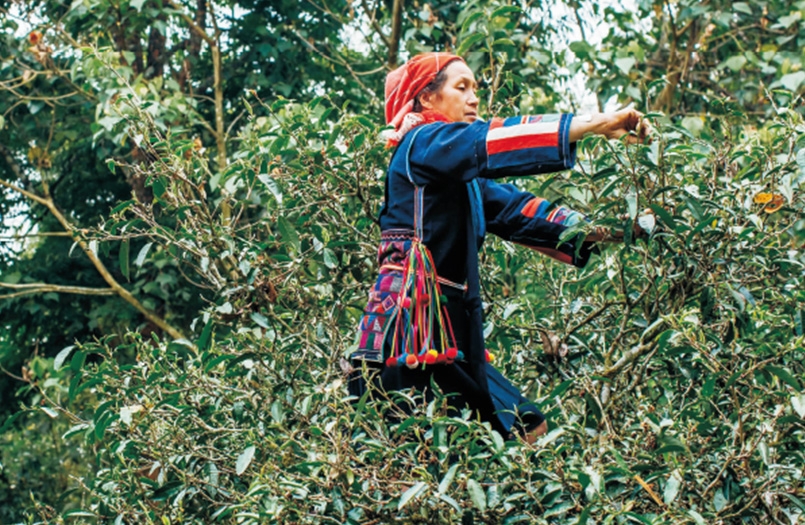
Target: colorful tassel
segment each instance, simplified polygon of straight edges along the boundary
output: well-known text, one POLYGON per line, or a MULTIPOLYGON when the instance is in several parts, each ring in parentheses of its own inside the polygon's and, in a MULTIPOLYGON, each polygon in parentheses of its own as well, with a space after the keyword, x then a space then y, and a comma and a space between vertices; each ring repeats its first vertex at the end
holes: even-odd
POLYGON ((447 297, 442 294, 431 253, 419 239, 415 238, 403 264, 402 286, 398 298, 398 313, 392 331, 390 356, 386 360, 386 366, 404 365, 412 369, 420 365, 424 367, 441 363, 449 364, 458 359, 463 359, 463 353, 456 348, 455 337, 446 307, 447 297), (439 348, 447 349, 440 353, 439 348))

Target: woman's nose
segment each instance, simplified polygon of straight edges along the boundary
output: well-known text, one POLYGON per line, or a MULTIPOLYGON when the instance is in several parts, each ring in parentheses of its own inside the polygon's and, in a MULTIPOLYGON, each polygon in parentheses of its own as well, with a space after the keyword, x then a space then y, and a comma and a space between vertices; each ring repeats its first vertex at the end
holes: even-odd
POLYGON ((476 106, 479 102, 479 100, 474 90, 472 91, 471 92, 470 97, 468 100, 468 104, 471 105, 476 106))

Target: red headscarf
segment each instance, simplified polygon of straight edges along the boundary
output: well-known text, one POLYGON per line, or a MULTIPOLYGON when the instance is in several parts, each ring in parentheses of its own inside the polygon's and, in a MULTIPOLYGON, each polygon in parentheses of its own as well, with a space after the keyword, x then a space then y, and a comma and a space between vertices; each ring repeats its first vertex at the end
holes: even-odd
MULTIPOLYGON (((454 60, 464 60, 460 57, 450 53, 438 52, 431 52, 418 55, 388 74, 386 78, 385 89, 385 107, 386 123, 394 126, 396 133, 392 135, 398 135, 403 125, 405 117, 413 111, 414 98, 431 82, 435 79, 438 73, 454 60)), ((389 142, 394 143, 399 141, 401 137, 397 138, 392 136, 389 142)))

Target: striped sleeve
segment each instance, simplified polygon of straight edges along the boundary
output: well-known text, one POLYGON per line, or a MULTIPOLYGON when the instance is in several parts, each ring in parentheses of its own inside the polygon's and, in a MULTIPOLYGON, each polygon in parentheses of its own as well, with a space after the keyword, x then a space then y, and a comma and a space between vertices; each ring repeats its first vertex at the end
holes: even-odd
POLYGON ((439 122, 425 125, 405 136, 392 160, 392 168, 404 174, 417 184, 435 184, 460 181, 467 182, 476 178, 498 178, 510 176, 523 176, 555 172, 571 168, 575 164, 576 146, 569 142, 569 132, 572 114, 558 114, 505 118, 494 118, 489 122, 478 120, 472 123, 445 123, 439 122))
POLYGON ((586 264, 594 247, 591 243, 584 242, 578 247, 578 239, 561 240, 563 233, 570 227, 588 219, 583 214, 561 206, 554 206, 549 201, 518 189, 514 185, 498 183, 490 180, 481 180, 480 185, 483 198, 484 210, 488 231, 503 239, 523 245, 540 252, 564 263, 581 267, 586 264))
POLYGON ((575 162, 575 144, 569 143, 569 133, 572 115, 566 114, 542 115, 505 118, 494 118, 490 121, 485 143, 487 170, 491 172, 503 170, 513 175, 551 172, 571 168, 575 162))

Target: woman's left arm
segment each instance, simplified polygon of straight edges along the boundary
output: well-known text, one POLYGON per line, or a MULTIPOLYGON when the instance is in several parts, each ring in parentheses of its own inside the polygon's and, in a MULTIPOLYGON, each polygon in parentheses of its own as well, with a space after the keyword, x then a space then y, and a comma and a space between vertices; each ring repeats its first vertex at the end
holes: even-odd
POLYGON ((586 264, 595 248, 594 241, 600 240, 593 234, 589 236, 578 247, 578 239, 561 239, 562 234, 569 228, 588 219, 580 213, 561 206, 554 206, 548 201, 530 193, 519 190, 514 185, 479 179, 479 183, 482 195, 487 231, 509 241, 527 246, 564 263, 582 267, 586 264))

